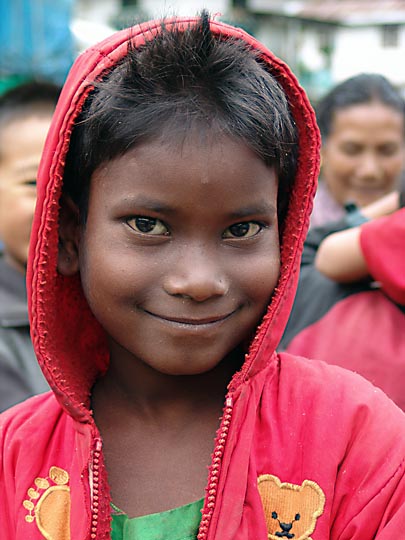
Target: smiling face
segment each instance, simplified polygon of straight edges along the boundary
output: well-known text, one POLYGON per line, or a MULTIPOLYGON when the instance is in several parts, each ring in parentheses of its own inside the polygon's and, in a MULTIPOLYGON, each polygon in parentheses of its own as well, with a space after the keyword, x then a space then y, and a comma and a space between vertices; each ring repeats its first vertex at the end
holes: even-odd
POLYGON ((83 289, 92 311, 110 337, 111 363, 124 358, 145 364, 162 373, 177 375, 193 375, 209 371, 244 340, 250 337, 265 310, 279 275, 279 248, 277 214, 277 181, 275 173, 244 144, 225 137, 202 143, 191 135, 181 144, 156 141, 137 147, 98 168, 92 176, 87 221, 80 234, 79 249, 79 264, 83 289))
POLYGON ((338 203, 343 205, 348 202, 353 202, 361 207, 373 202, 395 189, 401 172, 405 163, 404 128, 403 114, 388 106, 375 101, 370 103, 355 105, 338 110, 335 114, 331 132, 322 147, 322 176, 334 198, 338 203))
POLYGON ((46 135, 52 118, 52 111, 27 115, 11 121, 1 129, 0 138, 0 237, 4 244, 5 257, 12 266, 24 274, 26 265, 31 227, 36 201, 36 176, 46 135))

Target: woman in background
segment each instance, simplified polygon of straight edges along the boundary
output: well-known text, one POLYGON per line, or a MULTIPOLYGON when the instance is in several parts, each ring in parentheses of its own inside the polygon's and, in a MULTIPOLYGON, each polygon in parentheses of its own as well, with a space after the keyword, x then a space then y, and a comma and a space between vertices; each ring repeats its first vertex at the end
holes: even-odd
POLYGON ((347 205, 351 210, 354 205, 361 208, 374 202, 397 188, 400 176, 405 164, 405 102, 399 93, 387 79, 378 74, 360 74, 349 79, 334 87, 319 103, 316 109, 317 119, 322 138, 322 160, 321 177, 311 219, 311 228, 344 218, 347 205))

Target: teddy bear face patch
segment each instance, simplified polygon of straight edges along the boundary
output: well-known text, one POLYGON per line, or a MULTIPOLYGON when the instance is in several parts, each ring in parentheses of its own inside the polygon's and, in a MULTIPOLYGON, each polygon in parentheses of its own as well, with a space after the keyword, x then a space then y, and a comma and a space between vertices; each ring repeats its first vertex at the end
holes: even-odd
POLYGON ((314 481, 306 480, 300 485, 288 483, 282 483, 277 476, 266 474, 258 477, 258 489, 262 500, 265 516, 269 540, 289 539, 296 540, 311 540, 310 536, 315 529, 317 518, 323 513, 325 502, 325 496, 321 488, 314 481))

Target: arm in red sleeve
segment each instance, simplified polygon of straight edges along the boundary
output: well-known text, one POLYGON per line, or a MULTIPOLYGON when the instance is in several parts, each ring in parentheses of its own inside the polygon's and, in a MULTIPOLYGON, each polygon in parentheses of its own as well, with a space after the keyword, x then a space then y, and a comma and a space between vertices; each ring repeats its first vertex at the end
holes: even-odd
POLYGON ((397 303, 405 306, 405 207, 392 214, 369 222, 361 226, 360 241, 361 248, 371 276, 377 281, 381 283, 383 289, 390 298, 397 303))

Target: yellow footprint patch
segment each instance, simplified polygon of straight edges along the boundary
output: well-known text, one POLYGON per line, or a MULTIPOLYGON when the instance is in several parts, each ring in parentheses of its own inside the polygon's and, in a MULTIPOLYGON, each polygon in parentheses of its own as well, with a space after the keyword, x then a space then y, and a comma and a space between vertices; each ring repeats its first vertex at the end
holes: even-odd
POLYGON ((27 494, 28 498, 23 501, 23 506, 28 512, 24 519, 29 523, 35 523, 42 535, 44 540, 70 540, 70 500, 69 475, 64 469, 54 466, 49 469, 48 478, 38 477, 34 480, 34 485, 27 490, 27 494))

